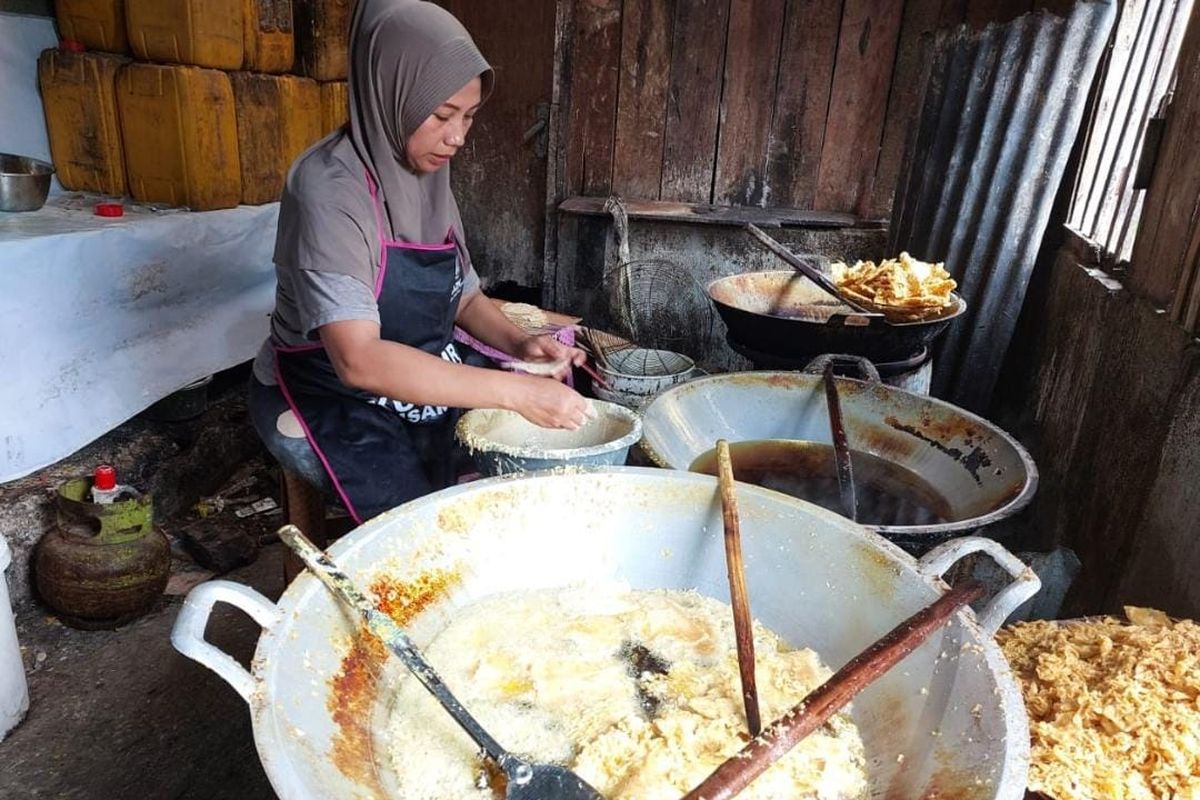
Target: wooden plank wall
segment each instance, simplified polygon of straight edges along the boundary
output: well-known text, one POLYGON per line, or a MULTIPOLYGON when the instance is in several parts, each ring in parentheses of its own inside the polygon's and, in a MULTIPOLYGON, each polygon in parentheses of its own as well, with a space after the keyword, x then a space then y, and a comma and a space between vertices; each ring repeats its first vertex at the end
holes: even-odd
POLYGON ((1039 535, 1031 545, 1042 551, 1060 543, 1074 550, 1083 566, 1068 599, 1067 616, 1119 610, 1124 602, 1152 605, 1179 616, 1200 617, 1200 594, 1193 576, 1200 567, 1200 545, 1195 534, 1200 524, 1200 460, 1194 439, 1200 427, 1200 347, 1193 338, 1151 304, 1099 271, 1099 253, 1070 233, 1056 263, 1039 335, 1034 339, 1036 372, 1030 402, 1034 408, 1031 428, 1019 432, 1040 467, 1041 479, 1031 515, 1039 535))
POLYGON ((1200 12, 1194 10, 1181 47, 1176 87, 1154 173, 1146 195, 1132 258, 1130 282, 1133 288, 1193 333, 1200 332, 1200 159, 1196 159, 1197 130, 1200 126, 1200 12))
MULTIPOLYGON (((1168 134, 1153 178, 1124 286, 1100 272, 1100 248, 1068 230, 1051 275, 1045 306, 1032 321, 1026 340, 1032 343, 1030 396, 1009 400, 1033 408, 1030 423, 1017 431, 1038 462, 1042 478, 1032 512, 1040 541, 1029 543, 1038 550, 1062 543, 1077 552, 1083 566, 1063 613, 1067 616, 1119 611, 1123 604, 1151 605, 1179 617, 1200 617, 1200 491, 1200 342, 1188 320, 1179 316, 1181 285, 1195 278, 1200 260, 1200 173, 1194 165, 1195 131, 1200 119, 1200 14, 1194 13, 1181 50, 1174 106, 1168 116, 1168 134)), ((1007 377, 1020 386, 1024 377, 1013 373, 1007 377)))
POLYGON ((570 5, 571 29, 564 38, 564 123, 560 196, 619 194, 630 199, 770 207, 791 207, 850 212, 867 219, 887 219, 910 122, 916 108, 924 36, 940 27, 1004 21, 1034 9, 1063 10, 1069 0, 658 0, 560 0, 570 5))
POLYGON ((471 0, 438 0, 439 4, 459 18, 494 68, 496 76, 495 92, 477 116, 464 152, 455 161, 450 173, 474 264, 489 289, 507 281, 522 286, 536 286, 542 277, 547 171, 547 138, 537 132, 536 124, 549 115, 554 65, 556 0, 524 0, 521 14, 513 14, 505 4, 475 2, 471 0))

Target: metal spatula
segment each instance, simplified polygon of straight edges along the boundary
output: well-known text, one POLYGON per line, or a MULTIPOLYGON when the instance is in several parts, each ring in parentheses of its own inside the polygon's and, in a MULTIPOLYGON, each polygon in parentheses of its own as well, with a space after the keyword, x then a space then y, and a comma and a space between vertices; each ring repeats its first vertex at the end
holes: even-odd
POLYGON ((363 595, 344 572, 293 525, 285 525, 277 534, 303 561, 309 570, 341 600, 359 613, 368 627, 408 668, 412 673, 434 696, 466 732, 501 769, 507 777, 506 800, 603 800, 602 795, 571 771, 558 765, 531 763, 508 752, 490 736, 454 696, 404 632, 391 618, 363 595))
POLYGON ((881 313, 869 310, 840 290, 833 280, 797 256, 754 224, 748 223, 744 228, 761 243, 828 294, 853 310, 859 316, 870 318, 884 318, 881 313))

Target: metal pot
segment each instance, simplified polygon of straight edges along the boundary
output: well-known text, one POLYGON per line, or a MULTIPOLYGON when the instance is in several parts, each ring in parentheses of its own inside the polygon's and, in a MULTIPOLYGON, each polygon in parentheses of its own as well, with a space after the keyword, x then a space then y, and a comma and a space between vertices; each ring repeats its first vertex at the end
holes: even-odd
POLYGON ((456 437, 470 452, 477 467, 483 475, 495 476, 566 467, 620 465, 625 464, 630 447, 641 439, 641 420, 636 413, 616 403, 601 401, 592 401, 597 415, 578 430, 548 429, 537 426, 512 411, 497 409, 474 409, 463 415, 456 426, 456 437))
MULTIPOLYGON (((956 535, 964 535, 1015 514, 1030 502, 1037 487, 1037 469, 1031 457, 1011 436, 985 420, 942 401, 874 382, 840 378, 836 379, 850 448, 899 465, 937 491, 947 505, 945 517, 956 521, 930 525, 868 525, 896 543, 919 552, 956 535)), ((750 372, 725 374, 700 379, 662 393, 644 410, 642 449, 660 466, 685 471, 720 438, 733 442, 761 440, 801 440, 828 444, 832 442, 821 376, 789 372, 750 372)))
POLYGON ((0 153, 0 211, 9 212, 30 211, 40 209, 44 204, 48 195, 52 176, 55 170, 51 164, 37 159, 6 153, 0 153))
MULTIPOLYGON (((867 747, 873 796, 899 799, 932 797, 1017 800, 1024 792, 1028 765, 1028 725, 1019 690, 992 635, 1008 613, 1038 589, 1037 577, 997 544, 985 539, 959 539, 919 562, 860 526, 811 505, 754 486, 738 485, 747 579, 754 616, 794 644, 812 647, 834 670, 945 589, 940 577, 961 555, 983 549, 1017 577, 979 616, 967 610, 856 699, 852 710, 867 747)), ((466 603, 491 594, 620 579, 637 588, 690 588, 727 601, 727 581, 719 497, 714 477, 641 467, 490 479, 429 495, 370 521, 333 545, 331 553, 357 583, 389 597, 390 611, 421 647, 466 603)), ((246 586, 224 581, 207 583, 189 593, 172 632, 174 647, 223 676, 250 705, 257 750, 280 798, 391 798, 384 720, 397 712, 388 701, 404 668, 384 656, 376 640, 360 638, 354 619, 311 574, 295 579, 276 605, 246 586), (264 628, 250 671, 202 638, 215 602, 227 602, 244 610, 264 628)))
POLYGON ((850 308, 839 303, 806 278, 789 270, 746 273, 718 279, 708 284, 706 290, 734 341, 751 349, 776 356, 802 358, 828 353, 845 353, 862 356, 875 361, 895 361, 911 357, 925 348, 966 309, 965 301, 958 297, 958 307, 951 313, 930 321, 893 324, 882 319, 859 316, 850 308))

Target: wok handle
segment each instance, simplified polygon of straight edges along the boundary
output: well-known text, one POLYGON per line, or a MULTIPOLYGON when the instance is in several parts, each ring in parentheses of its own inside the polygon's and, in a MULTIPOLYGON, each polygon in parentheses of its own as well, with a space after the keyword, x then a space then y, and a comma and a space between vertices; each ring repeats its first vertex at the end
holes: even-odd
POLYGON ((831 278, 798 257, 768 234, 752 223, 747 223, 744 229, 768 249, 825 292, 854 311, 867 314, 873 313, 841 292, 831 278))
POLYGON ((225 602, 243 611, 265 629, 271 628, 281 617, 278 607, 260 593, 244 585, 228 581, 218 580, 199 585, 188 594, 172 629, 171 640, 176 650, 210 669, 230 684, 248 704, 256 686, 255 678, 232 657, 205 639, 205 630, 211 616, 213 607, 218 602, 225 602))
POLYGON ((881 377, 875 365, 869 360, 861 356, 845 354, 825 354, 816 357, 807 363, 803 370, 804 374, 813 374, 820 375, 824 372, 826 365, 843 363, 857 367, 866 382, 881 383, 881 377))
POLYGON ((965 556, 978 552, 985 552, 1013 577, 1014 581, 998 593, 977 616, 978 622, 985 633, 990 636, 995 634, 1007 618, 1022 604, 1040 590, 1042 583, 1032 569, 994 540, 982 537, 962 537, 937 546, 918 561, 918 570, 928 576, 941 579, 951 567, 965 556))

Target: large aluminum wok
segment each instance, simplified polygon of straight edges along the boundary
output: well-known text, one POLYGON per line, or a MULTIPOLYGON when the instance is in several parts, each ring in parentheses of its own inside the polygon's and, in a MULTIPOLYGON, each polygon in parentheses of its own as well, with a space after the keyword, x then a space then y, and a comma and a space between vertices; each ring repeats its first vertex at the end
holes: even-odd
MULTIPOLYGON (((955 521, 929 525, 867 525, 897 543, 918 552, 952 537, 967 534, 1015 514, 1030 502, 1037 487, 1037 469, 1031 457, 1011 436, 985 420, 948 403, 876 382, 840 378, 836 379, 850 448, 898 464, 935 488, 948 505, 947 518, 955 521)), ((821 375, 765 371, 722 374, 699 379, 660 394, 643 412, 643 450, 660 466, 685 471, 721 437, 731 442, 778 439, 832 443, 821 375)))
MULTIPOLYGON (((961 539, 918 563, 874 534, 820 508, 743 483, 739 488, 747 579, 754 615, 794 644, 812 647, 834 669, 945 590, 939 577, 963 554, 981 548, 990 551, 1016 578, 979 617, 966 610, 854 702, 853 713, 867 746, 874 797, 1021 798, 1026 783, 1029 739, 1022 698, 992 634, 1007 614, 1039 588, 1036 576, 995 543, 984 539, 961 539)), ((418 645, 424 646, 462 604, 492 593, 618 579, 638 588, 693 588, 724 601, 728 599, 720 504, 715 478, 639 467, 491 479, 438 492, 370 521, 333 545, 330 552, 360 586, 390 589, 390 602, 418 645)), ((283 798, 394 798, 380 738, 395 680, 404 669, 358 639, 356 622, 312 575, 297 577, 276 605, 243 585, 218 580, 198 587, 188 596, 174 628, 173 642, 180 651, 217 672, 249 703, 258 751, 276 792, 283 798), (250 614, 264 628, 250 672, 202 638, 214 602, 229 602, 250 614)), ((490 731, 503 743, 505 730, 490 731)))
POLYGON ((896 324, 889 323, 881 318, 868 319, 854 314, 853 310, 828 295, 813 282, 791 270, 746 273, 720 278, 708 284, 706 291, 728 329, 730 337, 739 344, 764 353, 787 358, 805 358, 827 353, 842 353, 862 356, 877 362, 892 362, 906 359, 922 351, 966 309, 965 301, 957 297, 957 305, 950 313, 933 320, 896 324))

